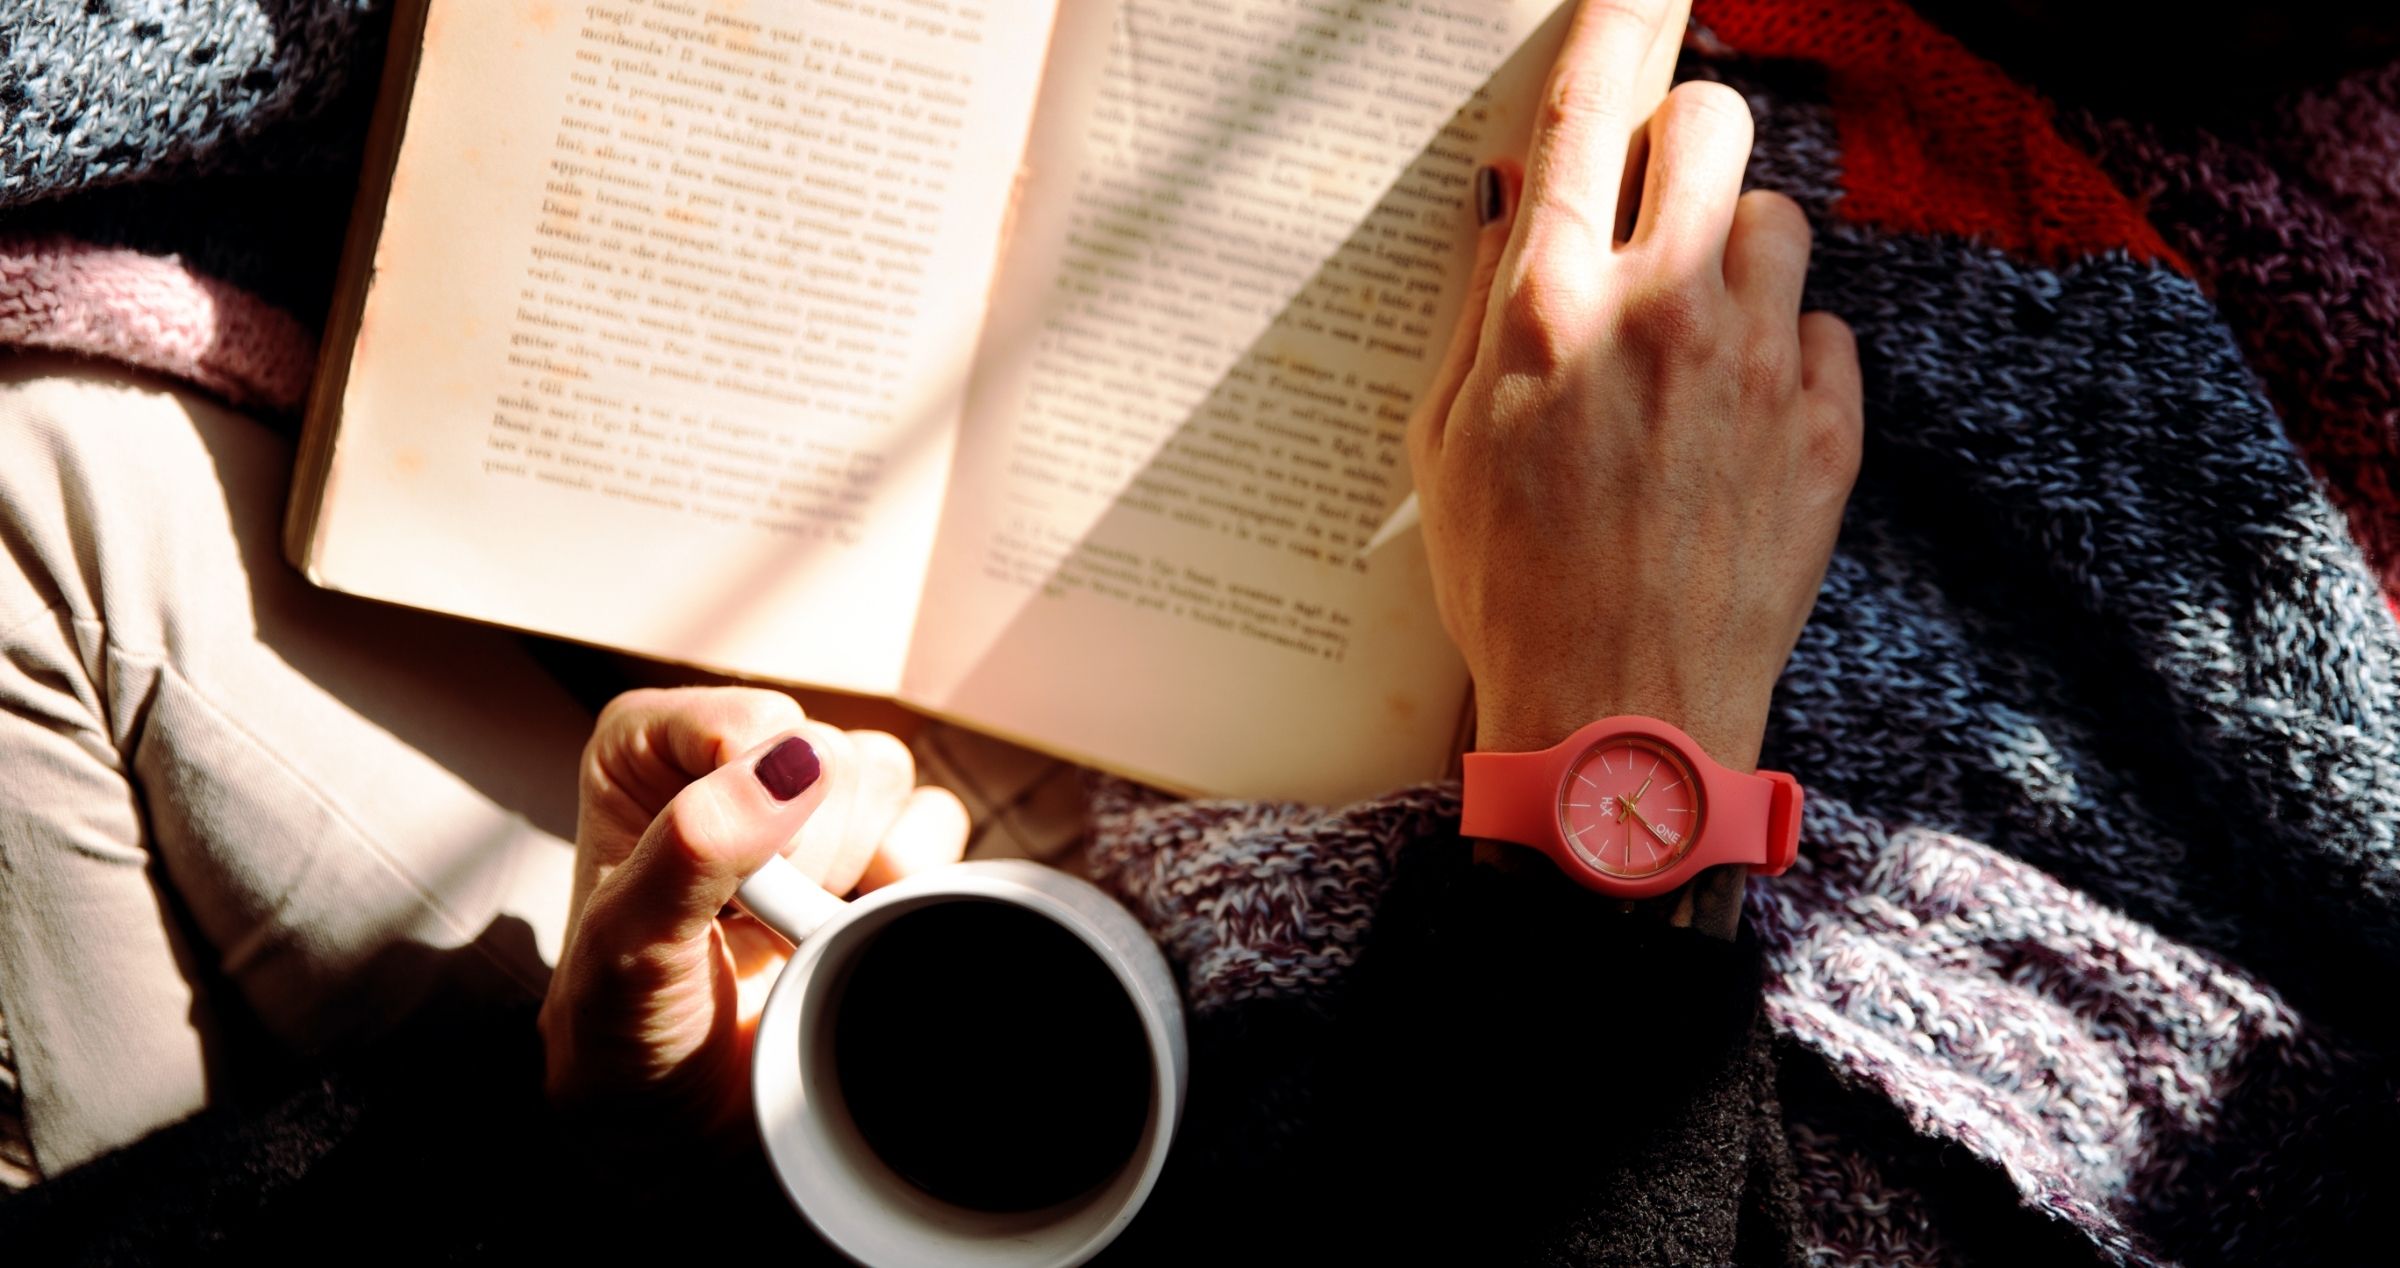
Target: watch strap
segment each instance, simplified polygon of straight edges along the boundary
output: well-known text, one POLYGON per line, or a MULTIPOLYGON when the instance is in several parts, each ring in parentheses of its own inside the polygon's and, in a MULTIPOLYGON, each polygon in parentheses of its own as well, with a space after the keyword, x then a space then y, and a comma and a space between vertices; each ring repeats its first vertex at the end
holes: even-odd
POLYGON ((1707 817, 1703 837, 1683 866, 1696 870, 1725 865, 1740 865, 1762 873, 1781 869, 1771 866, 1779 855, 1776 835, 1778 808, 1797 786, 1784 776, 1779 784, 1773 772, 1742 773, 1714 762, 1701 752, 1691 755, 1707 795, 1707 817))
POLYGON ((1796 861, 1804 796, 1803 788, 1792 775, 1779 771, 1759 770, 1756 777, 1768 781, 1773 786, 1767 826, 1767 856, 1765 861, 1752 869, 1761 875, 1780 875, 1796 861))
POLYGON ((1461 835, 1473 839, 1504 841, 1547 849, 1555 834, 1559 786, 1571 754, 1561 752, 1563 745, 1532 752, 1469 752, 1463 756, 1461 835))

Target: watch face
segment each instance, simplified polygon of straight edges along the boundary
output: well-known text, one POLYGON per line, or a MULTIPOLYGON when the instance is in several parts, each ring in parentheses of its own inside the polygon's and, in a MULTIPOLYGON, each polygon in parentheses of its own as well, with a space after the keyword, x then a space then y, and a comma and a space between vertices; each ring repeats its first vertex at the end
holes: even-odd
POLYGON ((1585 752, 1571 769, 1560 796, 1560 829, 1569 846, 1586 862, 1606 874, 1627 879, 1648 878, 1674 865, 1689 852, 1702 830, 1706 804, 1694 770, 1674 747, 1645 735, 1627 734, 1603 739, 1585 752))

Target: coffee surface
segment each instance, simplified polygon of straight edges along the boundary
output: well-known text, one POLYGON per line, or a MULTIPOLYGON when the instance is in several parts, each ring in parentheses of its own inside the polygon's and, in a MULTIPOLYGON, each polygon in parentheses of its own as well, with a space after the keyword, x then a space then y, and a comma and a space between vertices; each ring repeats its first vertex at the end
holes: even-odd
POLYGON ((857 958, 830 1011, 836 1071, 854 1122, 878 1155, 900 1175, 930 1194, 961 1206, 994 1212, 1038 1209, 1079 1196, 1116 1174, 1139 1144, 1152 1094, 1151 1059, 1139 1016, 1111 969, 1077 935, 1034 913, 992 901, 959 901, 906 912, 883 928, 857 958))

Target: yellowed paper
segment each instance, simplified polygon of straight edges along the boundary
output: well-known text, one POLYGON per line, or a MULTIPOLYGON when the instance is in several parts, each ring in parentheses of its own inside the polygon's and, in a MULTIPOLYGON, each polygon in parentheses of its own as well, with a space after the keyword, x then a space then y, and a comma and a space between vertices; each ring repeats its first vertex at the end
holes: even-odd
POLYGON ((896 691, 958 430, 961 398, 1048 39, 1048 5, 912 0, 626 0, 500 5, 434 0, 343 409, 312 572, 331 587, 704 665, 873 693, 896 691))
POLYGON ((1035 127, 1023 215, 999 284, 903 695, 926 706, 1176 786, 1226 794, 1340 800, 1440 774, 1450 754, 1467 678, 1439 623, 1418 541, 1360 558, 1368 536, 1407 489, 1403 426, 1453 327, 1473 255, 1469 184, 1482 158, 1519 152, 1571 6, 1548 0, 1391 0, 1327 5, 1268 0, 1129 0, 1065 7, 1035 127))

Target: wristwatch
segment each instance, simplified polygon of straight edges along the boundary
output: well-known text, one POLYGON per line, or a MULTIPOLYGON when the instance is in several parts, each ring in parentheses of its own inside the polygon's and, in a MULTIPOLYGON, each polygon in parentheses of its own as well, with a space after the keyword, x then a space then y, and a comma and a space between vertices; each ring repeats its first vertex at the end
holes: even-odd
POLYGON ((1796 859, 1802 791, 1796 780, 1781 772, 1740 773, 1714 761, 1683 731, 1659 719, 1628 715, 1595 720, 1550 749, 1533 752, 1470 752, 1464 758, 1462 837, 1520 843, 1544 852, 1569 876, 1593 890, 1624 899, 1648 898, 1675 890, 1706 869, 1732 864, 1766 875, 1781 874, 1796 859))

